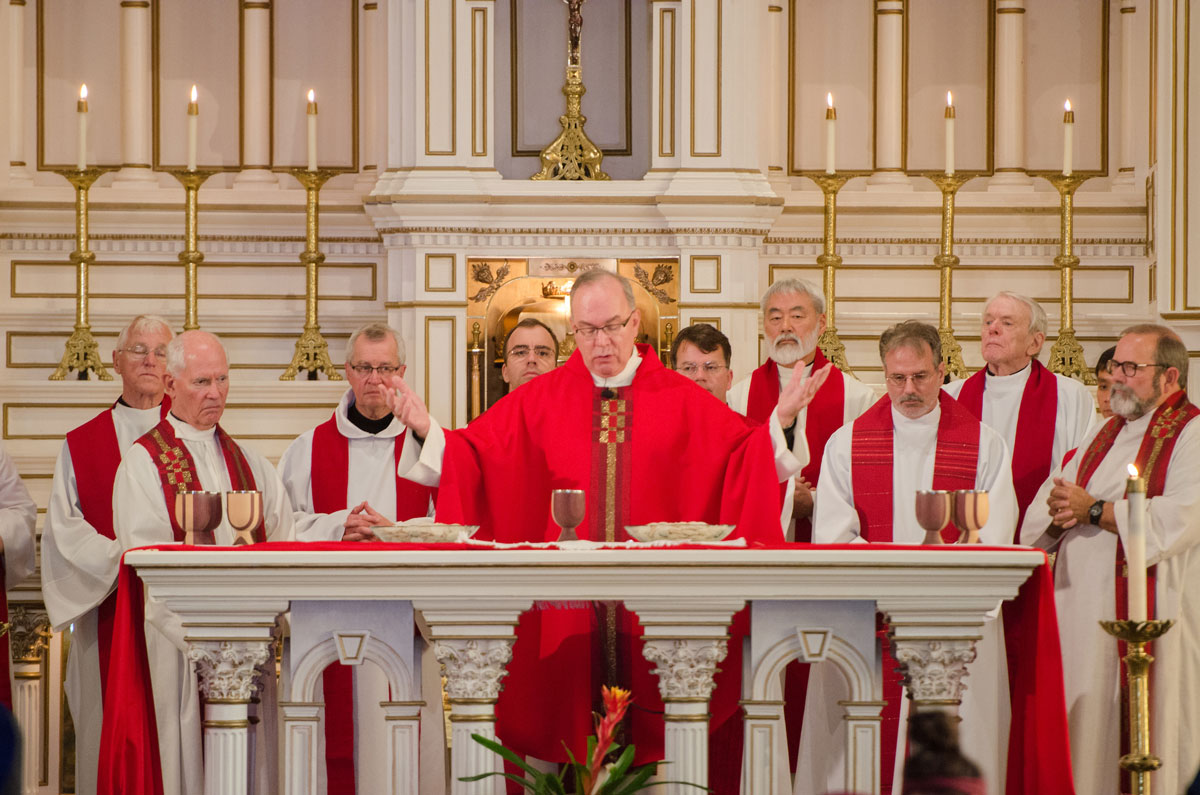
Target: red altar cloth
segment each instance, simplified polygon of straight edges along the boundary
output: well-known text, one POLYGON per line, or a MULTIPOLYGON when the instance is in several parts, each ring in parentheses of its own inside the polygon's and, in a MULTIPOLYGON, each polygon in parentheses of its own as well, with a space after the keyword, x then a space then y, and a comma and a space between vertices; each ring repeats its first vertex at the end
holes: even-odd
MULTIPOLYGON (((1006 795, 1074 795, 1063 686, 1061 656, 1051 573, 1047 565, 1039 566, 1004 609, 1012 706, 1006 795), (1018 655, 1018 647, 1035 652, 1018 655)), ((143 587, 136 571, 122 560, 119 576, 111 655, 105 701, 98 782, 98 795, 163 795, 153 702, 145 647, 143 587)), ((327 543, 279 542, 223 549, 336 552, 361 548, 337 542, 327 543)), ((373 544, 370 548, 382 551, 439 551, 488 549, 460 544, 373 544)), ((791 545, 752 548, 847 550, 864 549, 863 545, 791 545)), ((950 549, 959 547, 888 546, 896 551, 950 549)), ((171 551, 215 548, 166 545, 149 548, 171 551)), ((731 549, 690 545, 686 549, 731 549)), ((975 547, 979 551, 1009 548, 975 547)))

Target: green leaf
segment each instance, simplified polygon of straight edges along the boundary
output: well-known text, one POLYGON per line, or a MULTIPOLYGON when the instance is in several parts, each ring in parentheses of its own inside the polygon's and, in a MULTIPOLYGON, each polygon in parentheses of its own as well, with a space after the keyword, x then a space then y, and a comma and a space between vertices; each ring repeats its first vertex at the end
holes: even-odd
POLYGON ((626 747, 612 767, 609 772, 609 780, 621 781, 624 778, 626 771, 632 763, 635 752, 635 747, 631 745, 626 747))
POLYGON ((658 766, 654 763, 649 763, 636 769, 632 776, 621 782, 621 788, 613 792, 612 795, 630 795, 641 790, 646 788, 646 783, 655 773, 658 766))
POLYGON ((471 736, 473 740, 499 755, 510 762, 517 766, 526 773, 532 775, 536 781, 538 776, 543 775, 540 771, 532 767, 522 758, 501 744, 478 734, 473 733, 471 736))

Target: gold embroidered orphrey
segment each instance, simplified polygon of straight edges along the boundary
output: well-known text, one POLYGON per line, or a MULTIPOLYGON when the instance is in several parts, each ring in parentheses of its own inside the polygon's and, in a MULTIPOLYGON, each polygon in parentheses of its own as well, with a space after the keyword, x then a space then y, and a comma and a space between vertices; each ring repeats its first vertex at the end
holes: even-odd
POLYGON ((160 449, 158 458, 164 466, 164 470, 168 483, 176 488, 179 493, 187 491, 187 486, 194 482, 186 452, 178 446, 172 446, 167 444, 160 431, 156 428, 149 433, 160 449))

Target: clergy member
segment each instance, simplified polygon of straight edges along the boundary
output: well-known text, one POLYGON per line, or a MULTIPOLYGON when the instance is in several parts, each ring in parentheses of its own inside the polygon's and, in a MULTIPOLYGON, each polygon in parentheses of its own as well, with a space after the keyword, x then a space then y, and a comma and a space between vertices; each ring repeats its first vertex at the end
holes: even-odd
MULTIPOLYGON (((182 541, 185 535, 174 514, 174 495, 180 491, 211 491, 256 490, 262 492, 263 520, 251 532, 255 542, 289 540, 293 535, 292 509, 277 472, 262 455, 234 441, 220 426, 229 388, 229 369, 225 351, 217 336, 195 329, 181 334, 168 343, 164 387, 173 404, 167 417, 138 439, 126 452, 115 479, 113 499, 116 536, 122 549, 182 541)), ((184 657, 186 645, 180 620, 154 599, 146 600, 148 658, 150 667, 165 793, 203 793, 203 769, 197 679, 191 664, 184 657)), ((224 516, 215 531, 216 545, 233 545, 235 532, 224 516)))
POLYGON ((523 318, 506 336, 504 348, 504 362, 501 369, 501 376, 510 391, 555 368, 557 364, 558 340, 553 331, 545 324, 535 318, 523 318))
MULTIPOLYGON (((735 384, 729 394, 729 405, 736 411, 763 423, 777 403, 782 389, 797 374, 811 374, 829 363, 817 344, 826 327, 824 296, 815 285, 801 279, 786 279, 773 283, 762 296, 761 305, 768 360, 747 378, 735 384)), ((832 367, 831 374, 808 408, 801 410, 793 424, 784 426, 789 445, 803 468, 785 494, 784 510, 794 528, 788 539, 808 543, 812 538, 813 489, 818 485, 825 443, 835 430, 860 415, 876 401, 872 388, 832 367)))
POLYGON ((1187 398, 1188 351, 1175 333, 1164 326, 1146 324, 1124 330, 1109 366, 1113 379, 1111 406, 1116 415, 1087 436, 1060 476, 1043 486, 1023 524, 1022 541, 1057 553, 1054 573, 1063 663, 1071 746, 1077 792, 1092 795, 1114 795, 1119 791, 1116 761, 1122 753, 1124 682, 1116 641, 1097 627, 1099 619, 1128 618, 1124 550, 1130 539, 1129 503, 1126 499, 1127 466, 1133 462, 1146 484, 1145 548, 1149 582, 1149 618, 1174 619, 1175 627, 1153 643, 1151 677, 1152 751, 1164 761, 1152 779, 1159 792, 1183 792, 1200 766, 1200 615, 1193 607, 1200 595, 1200 422, 1194 420, 1200 412, 1187 398))
POLYGON ((142 314, 120 332, 113 355, 113 369, 121 377, 122 391, 116 402, 89 421, 69 432, 58 456, 42 538, 42 592, 53 629, 58 632, 73 627, 64 686, 70 707, 76 735, 76 792, 85 795, 95 792, 103 706, 103 689, 108 666, 117 575, 122 549, 115 537, 112 506, 113 483, 123 456, 135 440, 163 420, 171 402, 163 397, 167 345, 174 335, 163 318, 142 314))
MULTIPOLYGON (((987 490, 990 516, 980 535, 985 545, 1011 542, 1017 512, 1008 453, 1001 435, 979 421, 941 389, 945 371, 937 328, 909 320, 886 330, 879 343, 887 394, 858 419, 834 432, 826 446, 821 481, 817 489, 814 541, 820 543, 887 543, 920 544, 926 536, 915 515, 916 490, 987 490)), ((969 747, 989 776, 994 791, 1004 768, 1004 756, 993 739, 998 735, 997 716, 1007 705, 1005 679, 997 664, 1003 653, 997 620, 985 624, 962 708, 964 747, 969 747)), ((840 743, 829 744, 841 723, 841 708, 836 705, 839 689, 834 672, 822 665, 811 672, 796 792, 823 791, 840 786, 842 765, 840 743), (814 777, 804 788, 801 775, 814 777)), ((886 692, 896 681, 885 677, 885 697, 893 709, 885 711, 882 727, 883 785, 899 791, 900 766, 892 763, 904 757, 898 689, 886 692)))
POLYGON ((1115 345, 1105 350, 1098 359, 1095 369, 1095 373, 1097 381, 1096 397, 1097 409, 1101 420, 1106 420, 1115 415, 1110 404, 1113 382, 1113 376, 1109 368, 1109 364, 1115 353, 1115 345))
MULTIPOLYGON (((376 541, 373 526, 432 515, 434 490, 399 477, 397 467, 404 469, 416 462, 417 447, 404 445, 406 429, 392 414, 386 398, 392 376, 404 377, 405 345, 397 330, 377 321, 358 328, 348 340, 344 366, 348 388, 330 419, 299 437, 287 449, 279 461, 279 471, 292 505, 298 541, 376 541)), ((323 675, 325 769, 328 793, 379 792, 386 788, 387 730, 379 702, 389 700, 387 680, 381 669, 373 665, 346 666, 334 661, 323 675)), ((433 655, 423 655, 422 675, 436 695, 423 711, 423 741, 436 741, 445 736, 439 724, 441 715, 440 672, 433 655)), ((443 741, 432 754, 422 754, 421 776, 442 783, 443 741)))
MULTIPOLYGON (((581 488, 587 492, 587 514, 577 531, 583 539, 626 540, 625 525, 686 520, 736 524, 735 537, 751 542, 780 542, 778 482, 798 466, 785 449, 779 465, 774 461, 768 426, 753 427, 680 375, 664 368, 649 345, 634 345, 642 325, 629 281, 610 271, 592 270, 577 278, 572 291, 571 321, 578 348, 564 365, 513 392, 464 429, 446 431, 430 417, 419 396, 395 377, 394 412, 425 441, 419 462, 406 476, 439 487, 438 520, 482 525, 481 535, 501 541, 554 541, 560 532, 550 515, 550 494, 554 488, 581 488)), ((652 711, 662 708, 656 684, 635 640, 638 630, 634 622, 621 623, 619 667, 633 669, 614 681, 611 671, 591 669, 591 645, 570 645, 591 632, 592 607, 531 612, 524 615, 498 707, 498 733, 515 751, 547 760, 565 761, 564 740, 578 757, 592 728, 589 708, 601 682, 632 681, 641 710, 634 713, 632 734, 641 760, 662 758, 662 727, 652 711), (538 656, 551 634, 568 640, 556 654, 552 646, 538 656)), ((739 691, 741 643, 735 639, 718 675, 710 728, 717 732, 735 713, 739 691)), ((727 748, 710 758, 725 762, 734 789, 738 774, 727 748)), ((817 379, 787 399, 806 404, 817 379)), ((709 781, 720 790, 720 775, 709 781)), ((772 432, 783 436, 776 420, 772 432)))
MULTIPOLYGON (((33 572, 35 565, 35 538, 36 504, 32 500, 8 452, 0 446, 0 624, 8 621, 6 589, 16 586, 33 572)), ((6 632, 0 638, 0 705, 9 710, 13 708, 9 636, 6 632)))
POLYGON ((679 332, 672 344, 672 360, 675 370, 690 379, 723 402, 727 402, 727 395, 732 384, 731 355, 731 345, 725 334, 709 324, 699 323, 686 327, 679 332))
POLYGON ((1074 379, 1051 372, 1036 359, 1046 338, 1046 313, 1038 303, 1023 295, 1007 291, 998 293, 985 304, 981 333, 981 353, 987 365, 967 380, 953 382, 944 389, 986 425, 999 432, 1005 440, 1012 458, 1012 478, 1018 501, 1017 529, 1034 496, 1067 452, 1077 447, 1095 418, 1093 401, 1087 387, 1074 379))

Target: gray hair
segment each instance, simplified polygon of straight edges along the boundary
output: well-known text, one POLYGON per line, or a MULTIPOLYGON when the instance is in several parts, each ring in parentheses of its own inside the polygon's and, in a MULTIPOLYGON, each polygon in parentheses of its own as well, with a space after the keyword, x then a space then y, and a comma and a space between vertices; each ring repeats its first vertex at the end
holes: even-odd
POLYGON ((1022 304, 1028 308, 1030 315, 1029 334, 1046 334, 1048 325, 1046 312, 1039 303, 1027 296, 1011 291, 1000 291, 987 301, 984 308, 984 314, 986 314, 989 306, 998 298, 1005 297, 1022 304))
POLYGON ((885 360, 888 354, 899 347, 906 346, 916 351, 923 353, 926 346, 932 351, 934 367, 942 362, 941 340, 938 330, 932 325, 914 320, 908 320, 888 328, 880 337, 879 350, 881 361, 885 360))
POLYGON ((793 278, 780 280, 773 283, 764 293, 761 300, 761 311, 765 318, 770 299, 777 295, 794 293, 807 295, 810 299, 817 314, 826 314, 825 299, 822 291, 812 282, 802 279, 793 278))
POLYGON ((186 368, 187 356, 186 348, 189 342, 198 338, 211 340, 219 348, 224 352, 224 345, 215 334, 200 330, 190 330, 173 337, 167 345, 166 370, 172 376, 178 378, 186 368))
POLYGON ((174 338, 175 334, 165 319, 157 315, 137 315, 119 334, 116 345, 116 350, 123 350, 126 346, 130 337, 134 334, 160 328, 166 332, 169 340, 174 338))
POLYGON ((628 307, 632 312, 636 307, 632 284, 627 278, 617 273, 599 268, 586 271, 576 278, 571 288, 572 296, 582 288, 607 280, 615 280, 621 287, 627 302, 628 307))
POLYGON ((390 335, 395 341, 397 348, 397 355, 399 364, 404 365, 406 356, 405 344, 398 331, 385 323, 376 321, 369 323, 359 328, 351 334, 347 343, 344 361, 349 362, 353 354, 355 345, 360 336, 365 336, 368 341, 377 342, 385 339, 390 335))
POLYGON ((1139 324, 1126 328, 1121 333, 1121 337, 1131 334, 1152 335, 1156 336, 1155 363, 1168 368, 1176 368, 1179 373, 1179 385, 1185 389, 1188 381, 1189 358, 1187 349, 1178 334, 1167 326, 1156 324, 1139 324))

